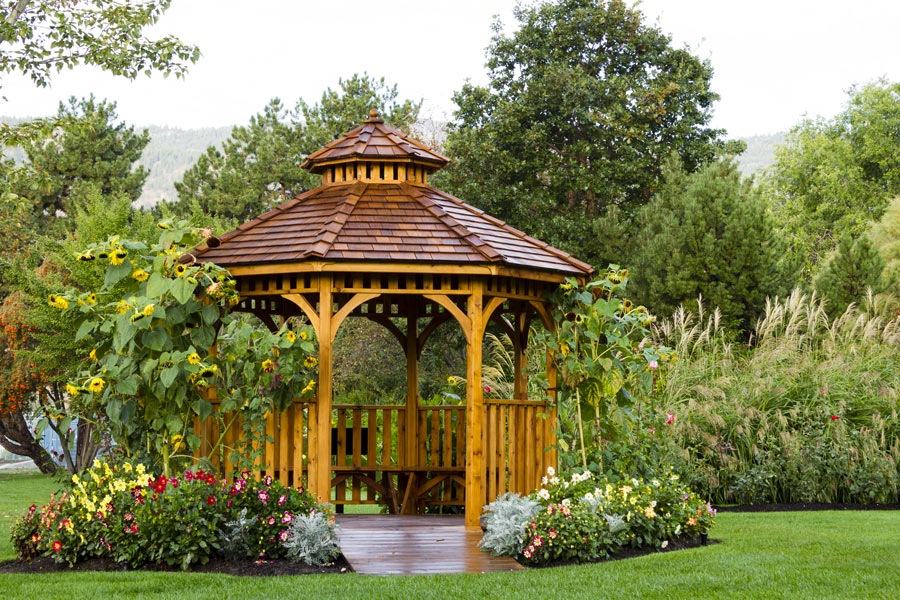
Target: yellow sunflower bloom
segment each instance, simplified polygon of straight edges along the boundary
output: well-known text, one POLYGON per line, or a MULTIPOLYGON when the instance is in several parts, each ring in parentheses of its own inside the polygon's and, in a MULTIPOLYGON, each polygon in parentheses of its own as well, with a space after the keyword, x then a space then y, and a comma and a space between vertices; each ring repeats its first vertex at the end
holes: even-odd
POLYGON ((302 340, 306 340, 307 338, 307 334, 305 331, 301 331, 300 334, 300 339, 302 340))
POLYGON ((95 256, 89 252, 86 252, 79 255, 78 255, 77 259, 80 261, 86 262, 91 261, 95 259, 95 256))
POLYGON ((287 331, 285 337, 289 343, 294 343, 296 339, 296 336, 293 331, 287 331))
POLYGON ((96 349, 92 349, 89 354, 90 359, 95 362, 99 360, 96 353, 96 349))
POLYGON ((195 365, 201 362, 201 358, 199 354, 195 352, 196 353, 191 353, 187 358, 188 362, 192 365, 195 365))
POLYGON ((102 378, 96 377, 89 382, 88 388, 92 393, 98 393, 102 391, 105 385, 105 381, 102 378))
POLYGON ((130 310, 131 306, 126 302, 122 300, 116 304, 116 311, 120 314, 126 314, 130 310))
POLYGON ((203 368, 199 373, 200 377, 207 378, 214 377, 217 372, 217 365, 210 365, 203 368))
POLYGON ((149 274, 145 271, 140 268, 132 273, 132 276, 136 281, 141 282, 145 281, 149 278, 149 274))
POLYGON ((154 311, 154 304, 150 304, 146 306, 145 306, 142 312, 144 316, 152 316, 152 315, 154 311))
POLYGON ((69 395, 73 397, 78 396, 80 392, 78 388, 75 386, 71 384, 66 384, 66 390, 69 395))
POLYGON ((262 362, 262 365, 264 372, 270 373, 274 371, 275 366, 274 362, 270 359, 266 359, 266 360, 262 362))
POLYGON ((90 294, 89 294, 86 300, 87 305, 92 305, 96 304, 97 300, 97 298, 96 294, 92 293, 90 294))
POLYGON ((127 256, 127 252, 122 249, 118 249, 113 251, 110 257, 110 262, 113 266, 117 266, 123 263, 127 256))
POLYGON ((187 268, 184 264, 179 264, 175 266, 175 272, 178 277, 179 277, 183 276, 186 272, 187 268))
POLYGON ((157 228, 161 230, 166 230, 170 229, 170 226, 166 223, 162 222, 158 222, 160 223, 157 223, 157 228))

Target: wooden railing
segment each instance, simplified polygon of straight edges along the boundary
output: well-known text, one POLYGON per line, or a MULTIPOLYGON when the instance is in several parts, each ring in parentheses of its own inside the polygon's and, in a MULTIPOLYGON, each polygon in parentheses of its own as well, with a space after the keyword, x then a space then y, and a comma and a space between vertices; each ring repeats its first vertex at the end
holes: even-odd
MULTIPOLYGON (((388 501, 387 496, 402 492, 406 478, 413 470, 419 473, 418 482, 410 488, 427 491, 427 504, 463 505, 465 493, 464 481, 466 430, 466 406, 418 406, 415 457, 408 457, 406 406, 399 405, 333 405, 330 467, 333 473, 333 501, 339 504, 374 504, 388 501)), ((553 416, 542 401, 485 399, 484 440, 487 503, 506 491, 526 494, 536 489, 548 466, 556 466, 556 458, 553 416)), ((297 401, 279 416, 268 414, 264 426, 267 440, 254 472, 256 478, 268 475, 291 487, 307 486, 310 449, 317 446, 317 434, 315 402, 297 401)), ((227 427, 223 434, 216 420, 195 421, 195 432, 202 440, 198 456, 209 456, 214 466, 227 477, 235 476, 234 453, 243 454, 240 418, 229 413, 222 416, 227 427), (217 452, 210 451, 220 441, 217 452)))
POLYGON ((485 463, 487 467, 487 480, 486 485, 487 503, 506 492, 530 493, 537 488, 548 466, 556 466, 555 440, 553 414, 544 403, 538 401, 485 399, 486 414, 484 423, 485 439, 485 463))

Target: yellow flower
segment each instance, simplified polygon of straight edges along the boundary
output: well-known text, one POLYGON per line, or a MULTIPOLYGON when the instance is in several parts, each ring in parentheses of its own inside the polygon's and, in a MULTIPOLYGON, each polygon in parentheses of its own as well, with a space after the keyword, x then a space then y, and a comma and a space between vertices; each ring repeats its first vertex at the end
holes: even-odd
POLYGON ((274 363, 271 359, 266 359, 266 360, 262 362, 262 367, 264 371, 265 372, 270 373, 274 371, 275 364, 274 363))
POLYGON ((116 305, 116 311, 120 314, 126 314, 130 310, 131 306, 124 300, 120 300, 116 305))
POLYGON ((170 229, 170 227, 167 223, 163 222, 159 222, 158 224, 157 222, 157 228, 161 230, 166 230, 170 229))
POLYGON ((307 334, 305 331, 301 331, 300 334, 300 335, 301 340, 306 340, 307 338, 307 334))
POLYGON ((60 296, 50 295, 48 298, 48 305, 52 306, 62 310, 66 310, 69 306, 68 301, 64 298, 60 296))
POLYGON ((273 356, 278 357, 280 356, 280 350, 276 347, 273 346, 271 349, 271 354, 272 352, 273 356))
POLYGON ((210 365, 203 368, 199 373, 200 377, 207 378, 214 377, 217 371, 217 365, 210 365))
POLYGON ((181 435, 176 434, 172 438, 172 442, 173 448, 177 451, 184 447, 183 439, 181 435))
POLYGON ((85 261, 83 262, 91 261, 95 259, 94 255, 89 252, 85 252, 79 255, 78 255, 77 259, 80 261, 85 261))
POLYGON ((75 386, 71 384, 66 384, 66 390, 69 395, 73 397, 78 396, 80 392, 79 393, 79 389, 75 386))
POLYGON ((183 264, 179 264, 175 266, 175 272, 178 277, 180 277, 184 275, 187 269, 187 267, 183 264))
POLYGON ((154 304, 150 304, 146 306, 145 306, 143 310, 143 315, 146 316, 150 316, 153 314, 154 310, 154 304))
POLYGON ((236 294, 231 296, 228 299, 228 303, 230 306, 234 306, 240 303, 240 296, 236 294))
POLYGON ((633 308, 633 304, 630 300, 626 299, 623 303, 623 307, 626 312, 630 312, 633 308))
POLYGON ((201 362, 201 358, 198 353, 195 352, 190 354, 187 358, 188 362, 192 365, 195 365, 201 362))
POLYGON ((317 360, 314 356, 309 356, 305 359, 304 364, 305 366, 311 368, 316 366, 317 364, 317 360))
POLYGON ((287 331, 285 337, 289 343, 294 343, 296 339, 296 336, 293 331, 287 331))
POLYGON ((105 381, 101 378, 95 376, 90 382, 88 387, 91 392, 98 393, 102 391, 105 385, 105 381))
POLYGON ((127 256, 127 252, 121 248, 113 251, 110 257, 110 261, 113 266, 117 266, 123 263, 127 256))
POLYGON ((99 360, 96 353, 96 349, 92 349, 89 354, 90 359, 95 362, 99 360))
POLYGON ((149 278, 149 274, 145 271, 141 269, 139 269, 132 273, 132 277, 139 282, 145 281, 149 278))
POLYGON ((87 305, 92 305, 96 304, 97 300, 97 298, 96 294, 92 293, 90 294, 89 294, 86 300, 87 305))

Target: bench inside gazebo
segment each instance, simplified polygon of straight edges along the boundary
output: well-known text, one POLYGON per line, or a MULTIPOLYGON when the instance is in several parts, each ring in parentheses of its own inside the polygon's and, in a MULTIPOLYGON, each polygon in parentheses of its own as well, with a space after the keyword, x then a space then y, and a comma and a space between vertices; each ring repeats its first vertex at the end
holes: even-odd
MULTIPOLYGON (((434 505, 464 505, 466 525, 477 525, 482 506, 505 491, 528 493, 535 489, 547 467, 556 465, 554 392, 555 374, 548 360, 551 402, 527 397, 525 350, 533 318, 552 328, 546 296, 568 277, 586 278, 593 268, 428 185, 429 176, 449 161, 387 124, 373 111, 363 124, 309 156, 302 167, 322 176, 322 184, 197 249, 195 258, 227 267, 236 279, 242 299, 238 309, 255 314, 272 329, 291 316, 307 319, 318 335, 318 392, 314 401, 298 401, 284 413, 269 416, 265 427, 269 438, 258 474, 269 474, 288 485, 308 487, 315 495, 338 504, 386 504, 390 513, 414 514, 434 505), (403 405, 352 405, 332 403, 333 344, 339 327, 347 317, 368 319, 390 330, 406 358, 407 394, 403 405), (418 396, 418 361, 424 345, 436 328, 448 321, 456 321, 467 341, 466 404, 443 406, 423 405, 418 396), (481 377, 484 332, 489 321, 509 336, 514 346, 514 394, 510 399, 484 398, 481 377)), ((229 449, 241 446, 236 426, 224 433, 224 451, 212 459, 224 472, 230 472, 229 449)), ((222 433, 209 421, 195 424, 206 454, 222 433)))

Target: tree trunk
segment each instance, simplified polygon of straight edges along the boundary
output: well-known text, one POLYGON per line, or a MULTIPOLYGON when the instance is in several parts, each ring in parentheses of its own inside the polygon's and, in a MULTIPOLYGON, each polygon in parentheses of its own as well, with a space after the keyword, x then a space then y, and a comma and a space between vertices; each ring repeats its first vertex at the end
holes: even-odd
POLYGON ((16 414, 0 417, 0 446, 14 454, 31 458, 42 473, 53 473, 57 471, 58 467, 48 453, 34 438, 33 433, 29 428, 22 414, 16 414))

